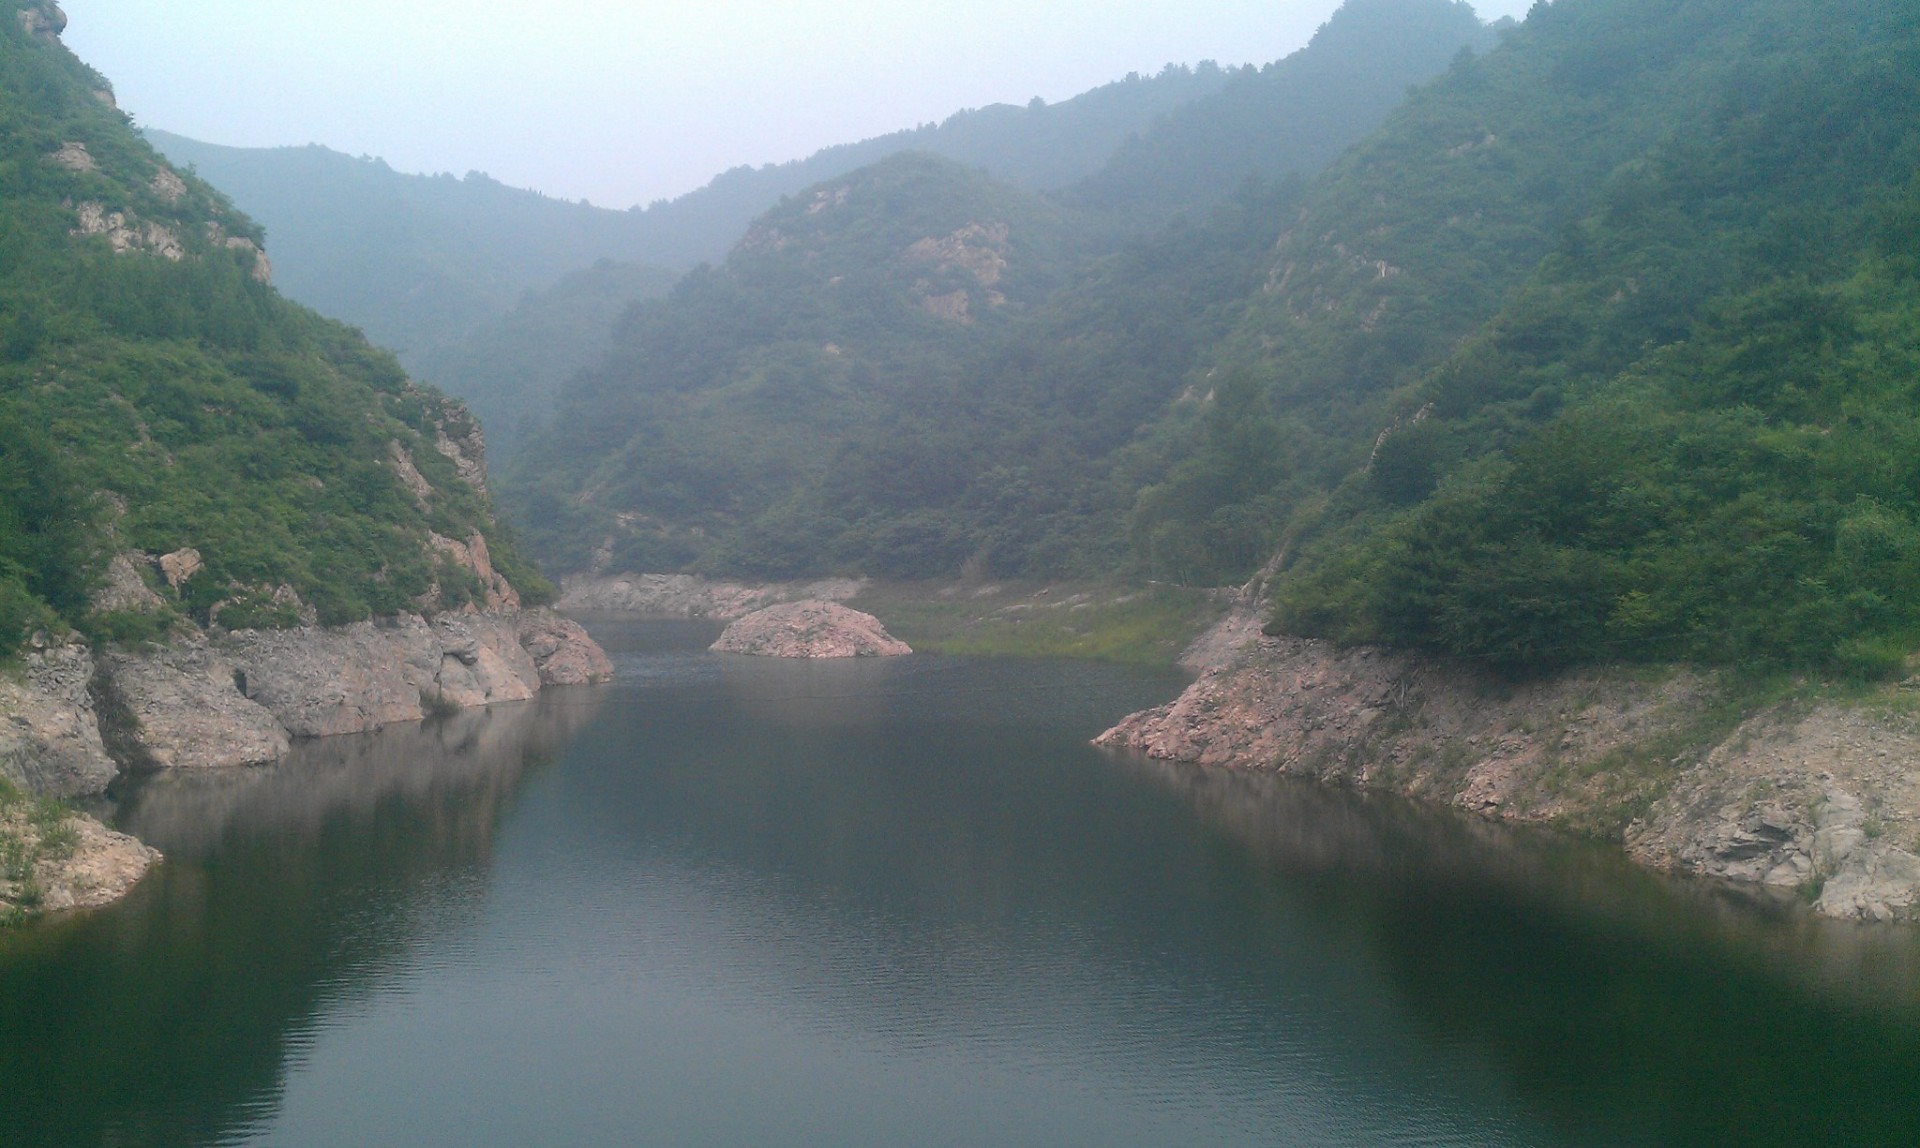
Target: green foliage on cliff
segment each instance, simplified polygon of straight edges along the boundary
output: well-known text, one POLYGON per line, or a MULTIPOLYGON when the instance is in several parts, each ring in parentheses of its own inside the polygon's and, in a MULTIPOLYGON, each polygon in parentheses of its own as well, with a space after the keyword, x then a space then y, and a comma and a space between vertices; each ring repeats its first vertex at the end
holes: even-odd
MULTIPOLYGON (((111 627, 87 616, 89 596, 111 551, 198 548, 207 563, 179 606, 203 619, 214 604, 289 586, 331 623, 402 609, 431 588, 428 530, 459 538, 495 530, 485 504, 434 447, 440 435, 463 436, 471 417, 441 396, 410 384, 396 362, 353 331, 286 302, 255 278, 258 229, 203 183, 174 173, 96 93, 106 84, 58 44, 31 37, 9 20, 0 29, 0 628, 0 647, 12 647, 24 627, 53 619, 111 627), (420 501, 403 485, 394 462, 396 448, 409 454, 434 491, 420 501)), ((492 549, 509 576, 528 574, 504 537, 492 549)))
MULTIPOLYGON (((1371 361, 1372 403, 1353 368, 1342 393, 1297 369, 1298 354, 1266 360, 1272 402, 1282 416, 1311 409, 1331 495, 1289 520, 1296 542, 1277 587, 1279 624, 1295 631, 1414 644, 1523 670, 1607 658, 1691 658, 1748 664, 1820 664, 1867 675, 1895 671, 1920 636, 1920 481, 1916 481, 1920 290, 1911 268, 1920 166, 1920 12, 1896 3, 1657 4, 1566 0, 1538 11, 1509 47, 1538 75, 1525 118, 1469 98, 1498 79, 1468 70, 1447 84, 1515 154, 1504 170, 1521 176, 1594 163, 1556 134, 1524 149, 1528 119, 1605 94, 1614 140, 1648 139, 1610 164, 1583 203, 1558 195, 1551 243, 1539 212, 1512 212, 1529 255, 1522 280, 1511 257, 1486 278, 1514 286, 1451 354, 1431 355, 1437 339, 1419 333, 1391 355, 1392 324, 1343 338, 1371 361)), ((1466 324, 1416 315, 1427 299, 1397 284, 1374 295, 1440 335, 1466 324)), ((1427 165, 1406 161, 1376 183, 1418 191, 1427 165)), ((1458 258, 1417 250, 1404 281, 1458 258)))

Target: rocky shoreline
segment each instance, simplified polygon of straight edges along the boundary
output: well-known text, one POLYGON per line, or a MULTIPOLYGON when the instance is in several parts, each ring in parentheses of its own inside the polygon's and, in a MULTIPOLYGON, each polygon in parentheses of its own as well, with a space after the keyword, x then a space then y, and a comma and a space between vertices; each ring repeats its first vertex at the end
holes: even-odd
POLYGON ((730 621, 773 605, 809 600, 842 602, 859 596, 870 584, 864 579, 840 578, 801 583, 746 583, 708 580, 693 575, 627 573, 574 575, 564 579, 557 608, 570 612, 607 612, 659 618, 701 618, 730 621))
POLYGON ((1801 898, 1826 917, 1871 921, 1920 920, 1920 710, 1895 686, 1861 699, 1776 703, 1745 713, 1725 681, 1710 673, 1679 669, 1658 676, 1600 669, 1516 684, 1474 667, 1392 651, 1259 634, 1256 608, 1244 606, 1192 650, 1199 679, 1168 705, 1128 716, 1096 742, 1168 762, 1302 776, 1333 784, 1383 790, 1501 819, 1552 825, 1620 841, 1630 857, 1654 868, 1740 882, 1801 898))
MULTIPOLYGON (((362 732, 460 709, 533 698, 543 687, 601 682, 612 677, 611 661, 579 624, 545 608, 386 618, 342 627, 179 634, 169 643, 93 651, 81 643, 38 639, 26 653, 18 678, 0 678, 0 781, 29 796, 64 799, 100 794, 122 773, 227 769, 276 762, 300 739, 362 732)), ((159 856, 137 841, 76 814, 71 820, 82 847, 43 863, 32 877, 39 909, 91 907, 124 893, 159 856)), ((0 908, 13 901, 0 890, 0 908)))

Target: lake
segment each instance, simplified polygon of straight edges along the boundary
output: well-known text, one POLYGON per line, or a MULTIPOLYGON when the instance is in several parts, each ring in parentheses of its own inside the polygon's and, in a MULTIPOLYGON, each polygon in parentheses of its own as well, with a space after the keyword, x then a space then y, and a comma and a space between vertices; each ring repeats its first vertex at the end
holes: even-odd
POLYGON ((148 779, 120 797, 113 820, 164 850, 169 860, 117 907, 0 933, 0 1145, 1106 1145, 1920 1144, 1920 934, 1819 921, 1797 905, 1642 873, 1605 847, 1308 784, 1154 764, 1093 749, 1087 740, 1125 712, 1171 698, 1181 677, 1112 666, 927 657, 819 664, 712 657, 706 624, 598 622, 621 680, 376 734, 306 743, 271 770, 148 779))

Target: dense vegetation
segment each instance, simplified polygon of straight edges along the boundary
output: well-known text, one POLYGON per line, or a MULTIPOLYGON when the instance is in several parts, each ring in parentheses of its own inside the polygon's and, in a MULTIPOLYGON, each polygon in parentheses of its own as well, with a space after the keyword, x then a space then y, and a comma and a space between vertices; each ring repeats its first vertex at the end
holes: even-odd
POLYGON ((0 21, 0 650, 11 650, 28 627, 65 621, 111 637, 149 632, 166 618, 93 615, 89 602, 110 553, 198 548, 207 566, 168 607, 204 622, 217 604, 227 625, 286 624, 299 608, 283 586, 331 623, 401 610, 437 592, 442 605, 462 603, 479 588, 429 555, 428 530, 463 539, 480 530, 496 536, 493 552, 510 577, 538 584, 494 527, 485 504, 433 445, 441 432, 460 437, 470 416, 439 395, 412 385, 390 355, 372 348, 355 332, 284 301, 256 276, 260 231, 206 185, 173 172, 102 98, 106 83, 59 45, 0 21), (418 499, 396 473, 395 451, 409 454, 433 490, 418 499))
MULTIPOLYGON (((1311 183, 1245 185, 1213 213, 1120 245, 1079 211, 1103 198, 1150 215, 1229 195, 1227 155, 1260 155, 1283 101, 1235 119, 1313 61, 1237 78, 1119 150, 1110 169, 1052 201, 998 193, 927 161, 873 168, 789 202, 753 233, 793 235, 794 247, 742 250, 628 324, 608 361, 582 379, 531 464, 521 507, 561 562, 761 574, 1133 573, 1204 585, 1239 581, 1270 562, 1277 626, 1300 633, 1413 645, 1523 671, 1597 659, 1651 658, 1890 671, 1920 639, 1920 437, 1914 381, 1920 377, 1920 12, 1895 0, 1560 0, 1539 5, 1486 52, 1450 50, 1447 70, 1311 183), (1007 221, 1005 307, 979 308, 984 283, 940 282, 976 300, 965 324, 914 311, 929 293, 901 264, 913 243, 1007 221), (571 468, 548 468, 561 441, 583 448, 571 468)), ((1314 46, 1356 60, 1361 18, 1403 6, 1351 3, 1314 46)))
MULTIPOLYGON (((1523 281, 1461 347, 1372 406, 1352 369, 1344 395, 1273 356, 1264 361, 1273 410, 1337 430, 1345 409, 1369 412, 1385 436, 1345 439, 1353 469, 1322 503, 1294 502, 1290 562, 1277 583, 1278 623, 1295 631, 1413 644, 1522 669, 1618 657, 1828 665, 1872 672, 1895 669, 1918 635, 1914 397, 1920 313, 1911 264, 1920 144, 1920 13, 1897 3, 1563 3, 1536 10, 1510 54, 1541 69, 1541 85, 1503 108, 1485 98, 1493 77, 1469 69, 1438 90, 1510 144, 1509 172, 1564 185, 1574 152, 1555 138, 1524 146, 1541 108, 1577 108, 1597 93, 1642 117, 1650 144, 1611 164, 1586 204, 1562 196, 1520 249, 1553 235, 1523 281)), ((1449 328, 1417 313, 1427 298, 1381 292, 1433 331, 1396 360, 1379 341, 1359 343, 1377 359, 1361 369, 1390 381, 1449 328)), ((1408 163, 1399 188, 1426 174, 1408 163)))
MULTIPOLYGON (((548 429, 533 438, 509 477, 510 505, 536 547, 563 568, 690 569, 728 575, 787 576, 850 570, 895 577, 952 576, 964 566, 1000 575, 1111 574, 1129 563, 1128 513, 1141 486, 1184 440, 1178 428, 1135 440, 1185 390, 1195 407, 1212 388, 1191 377, 1200 357, 1227 335, 1265 278, 1271 246, 1296 207, 1300 184, 1264 184, 1238 168, 1216 202, 1142 235, 1114 222, 1134 208, 1089 209, 1090 195, 1038 196, 930 156, 908 154, 816 186, 760 219, 723 266, 694 273, 665 301, 640 307, 616 335, 614 353, 571 385, 548 429)), ((1275 75, 1324 75, 1319 54, 1337 51, 1339 68, 1372 61, 1382 73, 1323 92, 1309 138, 1323 156, 1359 138, 1385 114, 1377 93, 1436 72, 1484 29, 1447 0, 1359 0, 1275 75), (1407 53, 1404 21, 1415 10, 1455 36, 1442 52, 1407 53)), ((1287 116, 1283 106, 1234 123, 1261 132, 1287 116)), ((1231 544, 1253 556, 1268 540, 1230 529, 1231 544)))

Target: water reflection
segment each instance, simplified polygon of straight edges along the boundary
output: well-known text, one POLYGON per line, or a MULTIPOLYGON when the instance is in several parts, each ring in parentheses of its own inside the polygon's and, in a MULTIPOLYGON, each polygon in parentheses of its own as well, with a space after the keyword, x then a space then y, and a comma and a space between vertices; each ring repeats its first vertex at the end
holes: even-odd
POLYGON ((1526 1101, 1550 1115, 1565 1134, 1606 1143, 1888 1144, 1920 1141, 1920 933, 1821 920, 1800 906, 1720 883, 1669 879, 1643 871, 1609 847, 1296 780, 1123 759, 1129 767, 1177 793, 1264 870, 1311 896, 1317 913, 1376 957, 1405 1004, 1434 1038, 1467 1044, 1499 1063, 1526 1101))
POLYGON ((300 1063, 311 1019, 343 998, 371 992, 426 934, 470 920, 485 880, 495 828, 528 770, 548 760, 595 711, 594 690, 556 691, 541 701, 462 714, 437 722, 301 744, 276 768, 155 779, 128 796, 122 824, 163 848, 169 859, 122 904, 94 915, 46 922, 0 937, 0 1139, 9 1145, 214 1144, 273 1110, 287 1066, 300 1063))
POLYGON ((1920 1114, 1906 1110, 1920 1080, 1920 986, 1912 932, 1824 925, 1797 909, 1644 874, 1609 850, 1379 798, 1106 755, 1085 742, 1120 712, 1170 697, 1180 680, 1101 667, 930 658, 810 665, 706 656, 714 625, 604 626, 622 683, 358 738, 309 743, 277 769, 155 779, 127 797, 121 820, 169 851, 169 864, 118 909, 0 937, 0 1140, 7 1144, 461 1145, 689 1143, 1054 1145, 1920 1143, 1920 1114))

